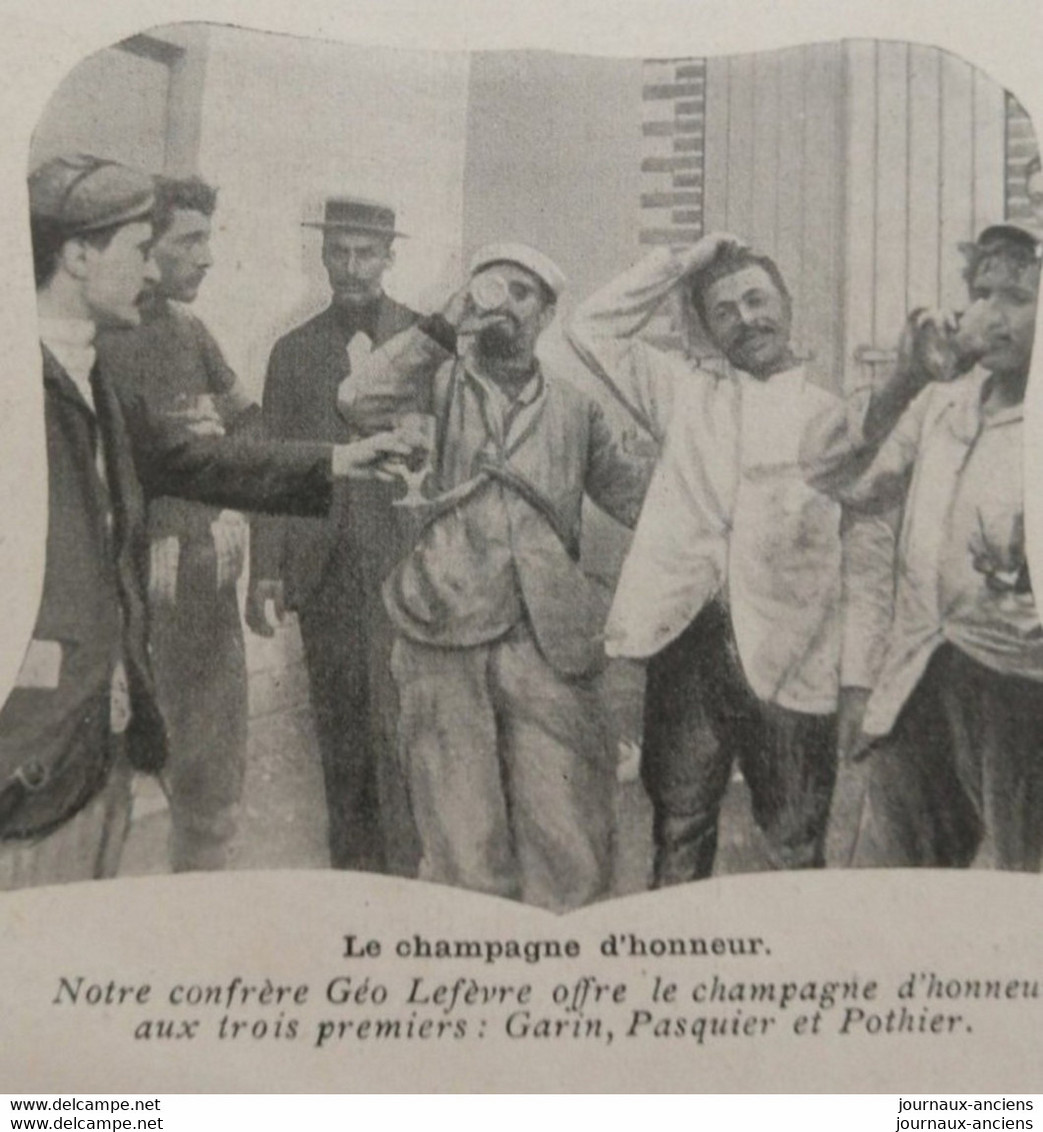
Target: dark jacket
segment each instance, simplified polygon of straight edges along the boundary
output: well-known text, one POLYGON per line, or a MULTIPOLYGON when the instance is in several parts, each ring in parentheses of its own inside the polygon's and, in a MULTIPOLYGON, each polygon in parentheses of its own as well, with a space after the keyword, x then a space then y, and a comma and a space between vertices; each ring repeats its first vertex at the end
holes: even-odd
MULTIPOLYGON (((328 519, 255 519, 251 537, 251 577, 284 581, 289 606, 296 609, 316 590, 331 564, 335 552, 357 559, 366 574, 384 575, 397 558, 401 540, 390 504, 397 486, 377 483, 355 483, 337 488, 328 519)), ((348 355, 349 332, 345 330, 336 307, 331 306, 278 340, 272 351, 265 380, 263 407, 266 436, 286 439, 343 442, 354 436, 339 414, 336 406, 338 386, 351 371, 348 355)), ((417 313, 383 295, 379 304, 372 337, 376 347, 417 321, 417 313)))
POLYGON ((166 732, 156 702, 147 648, 145 601, 147 569, 145 493, 182 495, 235 508, 275 507, 307 514, 323 514, 331 499, 330 447, 323 445, 298 445, 275 450, 270 445, 177 435, 151 423, 133 432, 138 409, 132 396, 124 406, 96 366, 92 381, 97 417, 54 357, 44 349, 45 430, 48 460, 49 510, 43 595, 30 649, 60 658, 48 676, 29 663, 0 712, 0 837, 26 837, 48 832, 76 813, 105 783, 113 756, 110 722, 110 695, 115 662, 123 659, 133 714, 125 736, 127 756, 139 769, 158 770, 166 756, 166 732), (104 455, 105 479, 98 473, 98 447, 104 455))

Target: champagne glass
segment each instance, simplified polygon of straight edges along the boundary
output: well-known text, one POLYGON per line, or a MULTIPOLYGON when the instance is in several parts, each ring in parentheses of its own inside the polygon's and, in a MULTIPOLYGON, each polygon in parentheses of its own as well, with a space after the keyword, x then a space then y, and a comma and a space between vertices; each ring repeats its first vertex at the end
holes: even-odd
POLYGON ((397 430, 400 438, 412 447, 413 451, 408 457, 389 460, 387 464, 388 468, 403 479, 407 486, 406 496, 393 501, 395 506, 415 508, 423 507, 429 503, 422 490, 424 483, 432 471, 432 456, 435 444, 436 422, 434 415, 419 413, 406 413, 399 419, 397 430))
POLYGON ((474 277, 468 285, 465 312, 457 327, 458 335, 472 335, 488 321, 499 316, 509 297, 508 285, 502 275, 494 271, 485 271, 474 277))
POLYGON ((499 309, 507 301, 508 291, 506 283, 501 275, 493 272, 483 272, 472 279, 469 289, 469 294, 474 305, 481 313, 489 313, 499 309))
POLYGON ((950 311, 918 311, 915 316, 912 332, 911 351, 920 369, 934 381, 949 382, 966 373, 975 365, 981 353, 981 342, 969 319, 965 321, 962 312, 950 311))

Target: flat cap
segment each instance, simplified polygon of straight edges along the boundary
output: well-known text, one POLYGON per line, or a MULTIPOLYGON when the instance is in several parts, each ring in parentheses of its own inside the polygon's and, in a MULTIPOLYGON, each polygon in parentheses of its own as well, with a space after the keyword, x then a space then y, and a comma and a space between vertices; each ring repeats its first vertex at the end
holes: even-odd
POLYGON ((301 226, 329 230, 355 231, 390 237, 403 237, 407 234, 396 231, 396 218, 394 210, 386 204, 358 197, 348 196, 326 198, 322 220, 305 220, 301 226))
POLYGON ((116 162, 83 154, 59 156, 46 161, 31 173, 28 179, 30 214, 34 222, 48 225, 69 237, 149 218, 154 205, 154 181, 148 174, 116 162))
POLYGON ((1043 251, 1039 235, 1029 228, 1016 223, 1006 222, 988 226, 982 230, 975 243, 980 249, 999 240, 1005 240, 1022 245, 1033 252, 1037 259, 1041 258, 1043 251))
POLYGON ((469 272, 472 276, 484 269, 497 263, 511 263, 526 269, 542 281, 550 290, 554 296, 558 297, 565 286, 566 280, 563 272, 548 256, 525 244, 513 242, 502 242, 484 246, 473 257, 469 266, 469 272))

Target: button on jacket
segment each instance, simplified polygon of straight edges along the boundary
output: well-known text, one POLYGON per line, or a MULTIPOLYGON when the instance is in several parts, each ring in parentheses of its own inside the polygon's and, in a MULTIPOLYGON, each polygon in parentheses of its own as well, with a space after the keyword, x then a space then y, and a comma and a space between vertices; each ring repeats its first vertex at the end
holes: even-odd
POLYGON ((123 406, 99 366, 91 373, 92 408, 49 350, 43 349, 45 429, 48 460, 48 533, 41 605, 23 673, 0 713, 0 789, 25 781, 32 786, 3 822, 0 837, 26 837, 44 834, 72 816, 106 783, 112 756, 110 711, 113 675, 118 661, 125 666, 131 713, 124 740, 130 762, 144 769, 158 769, 166 755, 166 733, 156 702, 147 649, 145 605, 147 550, 143 485, 150 494, 180 494, 233 507, 294 509, 304 513, 321 513, 330 505, 332 449, 324 445, 272 447, 180 435, 148 427, 132 397, 123 406), (42 653, 54 658, 50 671, 41 676, 33 662, 42 653), (98 472, 98 453, 104 458, 105 477, 98 472))

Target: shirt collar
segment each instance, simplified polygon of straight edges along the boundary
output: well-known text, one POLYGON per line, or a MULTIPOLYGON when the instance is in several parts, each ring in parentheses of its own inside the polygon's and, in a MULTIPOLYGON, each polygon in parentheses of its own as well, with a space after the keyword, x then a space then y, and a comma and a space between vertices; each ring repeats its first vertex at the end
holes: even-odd
POLYGON ((96 331, 95 323, 89 319, 41 317, 39 321, 41 339, 47 343, 49 347, 54 344, 76 348, 86 348, 92 346, 96 331))
POLYGON ((94 340, 96 327, 92 321, 80 319, 41 318, 39 326, 41 340, 69 376, 88 405, 93 405, 93 399, 89 378, 95 362, 94 340))
POLYGON ((979 396, 979 403, 984 427, 991 427, 1024 420, 1024 406, 1023 401, 988 412, 985 411, 985 401, 990 392, 991 376, 989 374, 982 383, 979 396))
POLYGON ((532 376, 521 389, 516 397, 509 400, 500 388, 489 379, 475 372, 470 365, 464 365, 465 372, 470 380, 476 384, 483 395, 519 408, 526 407, 534 403, 542 393, 544 388, 544 381, 541 368, 537 362, 532 376))
POLYGON ((736 369, 732 371, 742 386, 758 390, 768 391, 773 394, 781 392, 790 393, 800 392, 804 385, 806 378, 804 362, 800 362, 790 368, 777 372, 766 378, 760 378, 741 370, 736 369))

